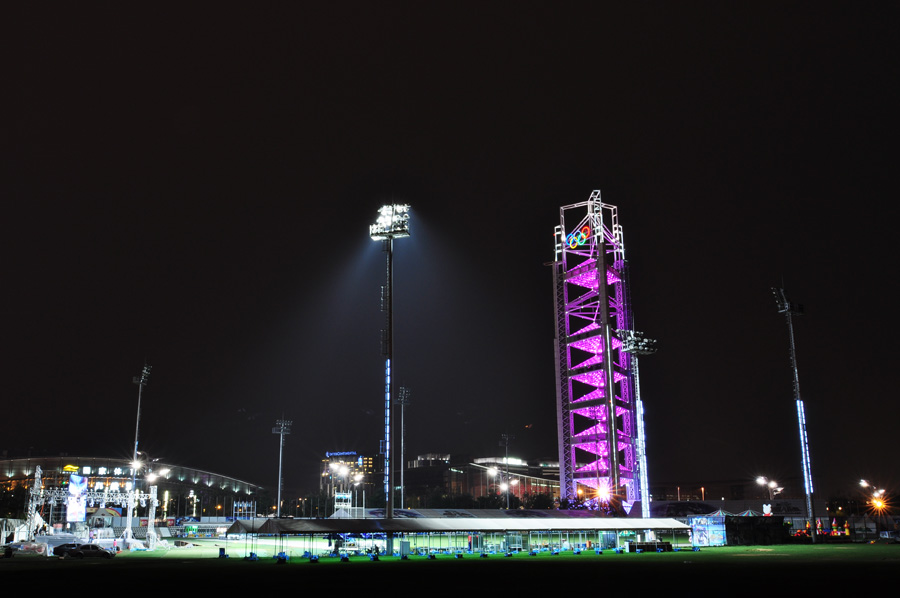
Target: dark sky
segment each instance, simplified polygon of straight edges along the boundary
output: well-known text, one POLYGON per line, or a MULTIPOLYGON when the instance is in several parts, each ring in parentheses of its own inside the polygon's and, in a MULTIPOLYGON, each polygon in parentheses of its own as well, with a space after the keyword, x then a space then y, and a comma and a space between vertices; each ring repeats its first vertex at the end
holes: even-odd
POLYGON ((141 8, 61 6, 6 14, 2 164, 3 338, 1 448, 11 456, 50 454, 131 456, 138 388, 131 383, 146 361, 154 367, 142 401, 141 445, 152 457, 272 486, 277 478, 278 441, 270 430, 281 415, 295 423, 284 454, 287 486, 312 487, 325 451, 377 452, 382 416, 379 297, 385 256, 367 234, 382 202, 412 204, 412 237, 395 243, 396 377, 413 391, 407 418, 409 455, 431 452, 498 454, 501 433, 515 434, 511 455, 557 460, 553 347, 552 235, 561 206, 585 201, 594 188, 619 209, 632 276, 636 328, 659 340, 659 353, 641 361, 651 483, 696 484, 766 475, 795 482, 801 469, 784 320, 777 312, 769 287, 782 284, 807 313, 795 322, 801 391, 806 403, 813 468, 821 493, 851 493, 860 477, 896 487, 899 408, 895 390, 897 261, 892 222, 896 166, 897 47, 894 17, 883 4, 833 3, 644 3, 624 9, 609 3, 350 3, 146 5, 141 8))

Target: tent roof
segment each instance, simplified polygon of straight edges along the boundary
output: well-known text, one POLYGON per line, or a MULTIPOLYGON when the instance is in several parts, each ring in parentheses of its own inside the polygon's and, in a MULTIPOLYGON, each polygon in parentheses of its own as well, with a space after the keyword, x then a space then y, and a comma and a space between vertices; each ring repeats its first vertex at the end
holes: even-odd
POLYGON ((381 519, 274 519, 237 520, 228 528, 228 533, 286 534, 373 533, 480 532, 585 530, 598 531, 610 531, 640 529, 669 530, 690 529, 688 525, 673 519, 655 518, 641 519, 606 517, 469 517, 428 517, 381 519))

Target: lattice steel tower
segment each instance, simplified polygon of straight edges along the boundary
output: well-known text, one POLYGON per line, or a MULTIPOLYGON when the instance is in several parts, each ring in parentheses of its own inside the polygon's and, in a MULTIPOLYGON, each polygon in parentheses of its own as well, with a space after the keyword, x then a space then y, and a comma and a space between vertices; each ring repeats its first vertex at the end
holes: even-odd
POLYGON ((561 207, 560 224, 555 229, 555 259, 552 264, 556 297, 556 364, 558 436, 559 440, 561 497, 572 502, 580 498, 604 497, 609 491, 611 505, 630 511, 636 501, 642 500, 644 515, 648 513, 647 483, 642 418, 642 411, 639 407, 636 360, 623 343, 633 332, 622 228, 618 223, 617 207, 601 202, 600 191, 593 191, 588 201, 561 207))

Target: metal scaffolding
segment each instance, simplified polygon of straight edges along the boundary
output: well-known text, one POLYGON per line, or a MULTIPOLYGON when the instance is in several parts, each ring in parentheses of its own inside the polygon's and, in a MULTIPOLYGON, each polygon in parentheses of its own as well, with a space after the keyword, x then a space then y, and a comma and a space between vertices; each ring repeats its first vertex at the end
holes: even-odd
POLYGON ((634 338, 622 229, 618 222, 617 207, 601 202, 600 191, 593 191, 588 201, 561 207, 560 223, 555 230, 555 258, 552 264, 555 290, 557 414, 559 444, 561 497, 571 504, 580 500, 595 501, 597 508, 629 511, 636 501, 642 501, 646 512, 648 499, 642 413, 638 394, 636 352, 626 341, 634 338))

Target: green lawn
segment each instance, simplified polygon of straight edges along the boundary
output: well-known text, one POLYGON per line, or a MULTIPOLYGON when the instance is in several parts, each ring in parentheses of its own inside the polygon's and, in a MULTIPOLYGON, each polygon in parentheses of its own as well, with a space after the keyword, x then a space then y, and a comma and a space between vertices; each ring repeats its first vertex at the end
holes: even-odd
POLYGON ((383 556, 376 563, 363 556, 351 557, 349 562, 323 557, 315 564, 295 553, 287 563, 277 563, 270 546, 260 540, 256 545, 258 555, 269 554, 254 562, 242 558, 246 547, 243 541, 195 540, 197 546, 150 552, 125 552, 110 560, 82 561, 41 557, 22 557, 0 560, 0 575, 4 579, 28 578, 36 580, 100 579, 118 582, 149 579, 210 589, 230 589, 254 585, 262 581, 300 583, 316 589, 335 583, 361 584, 399 583, 440 587, 445 584, 462 589, 481 585, 484 579, 525 584, 522 590, 554 590, 570 580, 576 589, 582 581, 601 584, 605 591, 626 591, 636 588, 678 594, 689 590, 727 592, 731 595, 758 595, 762 587, 830 592, 839 589, 872 588, 885 579, 895 578, 900 570, 900 544, 789 545, 705 548, 698 552, 684 551, 667 553, 617 554, 609 550, 598 556, 595 552, 528 555, 524 552, 513 556, 465 554, 460 560, 450 555, 439 555, 433 560, 415 555, 407 560, 383 556), (218 559, 219 547, 225 548, 230 558, 218 559))

